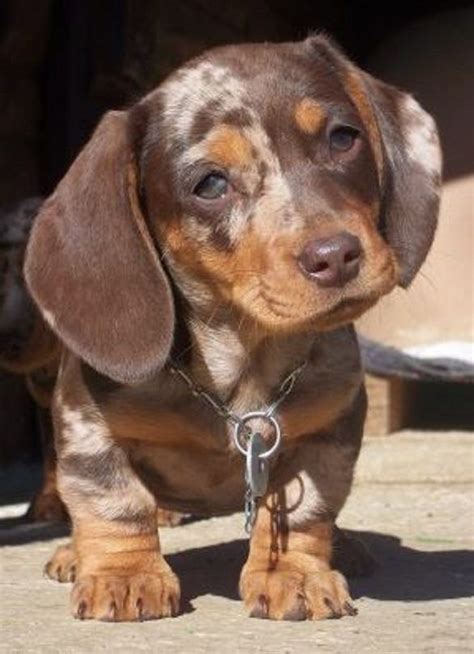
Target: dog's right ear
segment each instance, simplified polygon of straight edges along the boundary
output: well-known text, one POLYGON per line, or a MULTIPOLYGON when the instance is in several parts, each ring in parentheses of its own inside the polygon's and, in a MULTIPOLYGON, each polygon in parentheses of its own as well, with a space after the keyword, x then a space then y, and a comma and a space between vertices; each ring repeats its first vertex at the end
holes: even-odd
POLYGON ((380 176, 383 181, 383 198, 379 226, 381 232, 394 253, 399 264, 399 285, 405 288, 410 284, 426 257, 433 240, 437 224, 440 196, 442 159, 437 129, 433 118, 409 95, 372 77, 358 68, 327 38, 319 35, 309 38, 305 43, 336 72, 354 104, 364 110, 367 132, 372 134, 372 141, 378 141, 377 133, 381 141, 380 164, 380 176))
POLYGON ((44 204, 35 222, 27 249, 25 274, 29 290, 47 322, 69 348, 97 371, 121 383, 137 383, 150 377, 162 368, 169 354, 174 330, 174 310, 171 290, 140 209, 135 155, 126 112, 110 112, 103 118, 92 137, 75 161, 53 194, 44 204))

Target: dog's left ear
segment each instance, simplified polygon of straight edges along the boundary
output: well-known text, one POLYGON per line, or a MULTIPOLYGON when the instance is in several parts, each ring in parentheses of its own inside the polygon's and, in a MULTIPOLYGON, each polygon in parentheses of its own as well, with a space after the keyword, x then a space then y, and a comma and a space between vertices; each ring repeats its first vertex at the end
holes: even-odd
POLYGON ((28 245, 25 266, 25 276, 29 290, 47 323, 69 349, 97 371, 121 383, 133 384, 147 380, 160 371, 169 356, 174 330, 174 306, 171 287, 141 210, 139 195, 138 160, 136 137, 127 112, 109 112, 105 116, 52 195, 43 205, 34 225, 28 245))
POLYGON ((410 95, 380 81, 362 71, 346 57, 340 49, 324 36, 318 35, 308 39, 306 43, 315 55, 324 60, 334 71, 360 111, 361 105, 365 116, 360 116, 372 123, 371 138, 380 140, 381 169, 380 174, 383 196, 379 228, 396 255, 400 268, 399 284, 403 287, 408 286, 424 261, 434 238, 438 218, 442 160, 438 134, 434 120, 410 95))
POLYGON ((434 120, 418 103, 413 97, 366 74, 362 73, 380 130, 385 152, 384 196, 382 206, 381 225, 382 233, 394 251, 400 266, 399 284, 405 288, 410 284, 424 261, 432 244, 437 224, 440 198, 442 159, 437 129, 434 120))

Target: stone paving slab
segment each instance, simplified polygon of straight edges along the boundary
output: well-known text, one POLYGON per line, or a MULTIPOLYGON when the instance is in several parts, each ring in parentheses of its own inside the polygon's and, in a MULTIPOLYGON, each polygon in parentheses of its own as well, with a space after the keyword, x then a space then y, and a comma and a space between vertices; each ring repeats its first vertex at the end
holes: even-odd
POLYGON ((65 540, 64 531, 43 525, 22 525, 15 516, 24 508, 20 505, 0 507, 0 538, 5 544, 0 553, 1 577, 0 600, 0 650, 5 653, 28 652, 55 654, 108 652, 259 653, 291 654, 313 652, 391 654, 472 653, 474 649, 474 603, 471 598, 474 587, 474 503, 473 499, 474 437, 466 433, 426 433, 406 432, 386 438, 368 440, 364 445, 355 487, 340 519, 341 526, 359 532, 378 562, 378 569, 370 579, 352 581, 351 590, 360 614, 356 618, 310 623, 280 623, 247 618, 237 595, 238 574, 247 553, 241 515, 199 521, 173 529, 162 530, 163 547, 173 568, 180 575, 187 611, 178 618, 139 624, 109 624, 74 621, 68 614, 69 587, 42 578, 41 567, 54 547, 65 540))

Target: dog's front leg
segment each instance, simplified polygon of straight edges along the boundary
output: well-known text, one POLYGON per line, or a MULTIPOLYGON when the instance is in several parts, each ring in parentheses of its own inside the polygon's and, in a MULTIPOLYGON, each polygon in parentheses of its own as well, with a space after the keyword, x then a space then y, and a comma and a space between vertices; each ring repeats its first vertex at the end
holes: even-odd
POLYGON ((354 466, 360 447, 364 409, 364 399, 362 394, 352 414, 344 417, 331 433, 308 440, 300 446, 289 464, 287 481, 279 484, 279 489, 261 500, 251 538, 249 557, 243 569, 240 582, 240 594, 253 617, 294 620, 331 618, 355 614, 345 578, 341 573, 331 568, 334 521, 343 505, 351 486, 354 466))
POLYGON ((179 582, 159 551, 159 542, 155 524, 150 521, 146 528, 132 529, 121 521, 103 520, 85 517, 75 521, 74 528, 74 544, 77 557, 77 574, 71 598, 73 616, 82 619, 92 618, 108 621, 141 621, 177 615, 179 608, 179 582))
POLYGON ((154 498, 138 477, 129 460, 127 451, 107 433, 106 426, 98 420, 85 417, 80 410, 71 415, 63 411, 62 430, 59 441, 58 485, 73 522, 73 550, 75 557, 75 581, 72 592, 72 611, 74 616, 81 619, 92 618, 109 621, 147 620, 175 615, 179 608, 179 582, 161 555, 157 526, 157 506, 154 498))
POLYGON ((331 544, 333 522, 329 520, 314 523, 300 530, 287 530, 278 527, 278 508, 273 510, 266 507, 261 509, 252 535, 249 557, 242 572, 240 583, 240 592, 251 617, 291 620, 318 619, 340 617, 344 615, 352 615, 357 612, 352 605, 346 581, 341 573, 330 568, 331 544))

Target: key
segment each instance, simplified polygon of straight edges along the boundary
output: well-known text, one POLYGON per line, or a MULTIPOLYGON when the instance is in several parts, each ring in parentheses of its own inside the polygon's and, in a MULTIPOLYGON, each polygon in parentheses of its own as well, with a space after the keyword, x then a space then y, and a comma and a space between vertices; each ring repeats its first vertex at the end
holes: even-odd
POLYGON ((269 467, 268 460, 261 458, 261 454, 267 451, 266 443, 261 434, 257 432, 251 435, 248 443, 248 447, 246 455, 246 481, 254 499, 265 495, 268 487, 269 475, 269 467))

